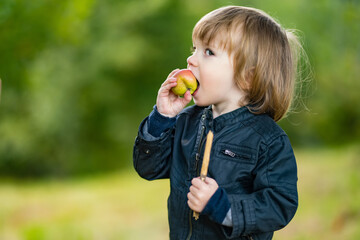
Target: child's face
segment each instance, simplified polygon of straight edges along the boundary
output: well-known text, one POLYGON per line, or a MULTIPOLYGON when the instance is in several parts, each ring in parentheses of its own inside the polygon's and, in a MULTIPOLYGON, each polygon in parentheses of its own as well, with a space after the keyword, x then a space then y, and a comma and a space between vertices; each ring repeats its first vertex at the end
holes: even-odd
POLYGON ((193 73, 199 82, 198 90, 193 94, 193 98, 196 105, 201 106, 215 105, 216 107, 220 107, 224 109, 228 109, 230 108, 235 109, 239 107, 238 104, 243 95, 242 91, 236 86, 234 79, 234 73, 232 61, 227 51, 219 47, 215 40, 211 46, 206 46, 200 41, 194 41, 194 53, 187 59, 188 67, 193 73))

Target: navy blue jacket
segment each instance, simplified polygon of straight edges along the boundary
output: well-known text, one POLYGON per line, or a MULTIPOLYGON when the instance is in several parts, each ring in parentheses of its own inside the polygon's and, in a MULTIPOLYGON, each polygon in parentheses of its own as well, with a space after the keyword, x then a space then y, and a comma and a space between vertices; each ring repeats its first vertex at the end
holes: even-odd
MULTIPOLYGON (((213 119, 211 109, 194 105, 183 110, 177 117, 175 126, 151 141, 147 141, 140 130, 135 142, 133 155, 134 167, 140 176, 149 180, 169 178, 171 188, 168 200, 168 215, 170 231, 170 239, 259 239, 272 239, 273 232, 286 226, 294 215, 298 206, 297 183, 297 169, 296 162, 290 142, 284 131, 266 114, 258 115, 250 113, 246 106, 213 119), (231 210, 233 226, 227 227, 213 221, 206 215, 200 215, 199 220, 195 221, 187 204, 187 196, 192 178, 199 176, 204 149, 206 134, 210 129, 215 133, 211 153, 208 176, 215 179, 219 186, 224 189, 231 204, 231 210)), ((140 125, 141 130, 146 123, 147 118, 140 125)))

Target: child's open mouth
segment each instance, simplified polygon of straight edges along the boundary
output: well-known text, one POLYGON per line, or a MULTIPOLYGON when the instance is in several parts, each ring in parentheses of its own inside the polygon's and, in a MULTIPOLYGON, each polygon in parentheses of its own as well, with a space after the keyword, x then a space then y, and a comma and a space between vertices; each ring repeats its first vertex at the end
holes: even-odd
POLYGON ((192 95, 194 96, 197 92, 200 86, 200 84, 198 80, 196 78, 197 83, 197 87, 195 91, 194 91, 192 95))

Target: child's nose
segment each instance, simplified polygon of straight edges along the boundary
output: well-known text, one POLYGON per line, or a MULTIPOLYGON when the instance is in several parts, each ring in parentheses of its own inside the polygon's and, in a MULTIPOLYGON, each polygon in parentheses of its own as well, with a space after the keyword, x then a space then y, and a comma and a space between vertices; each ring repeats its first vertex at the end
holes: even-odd
POLYGON ((196 68, 197 64, 197 61, 195 55, 196 54, 193 54, 187 58, 188 67, 189 66, 195 66, 196 68))

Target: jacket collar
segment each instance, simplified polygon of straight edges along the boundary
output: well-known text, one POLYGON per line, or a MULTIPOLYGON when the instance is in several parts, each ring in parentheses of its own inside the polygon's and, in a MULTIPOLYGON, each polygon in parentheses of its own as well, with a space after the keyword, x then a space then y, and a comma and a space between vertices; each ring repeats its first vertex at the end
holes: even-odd
POLYGON ((205 108, 204 107, 204 112, 203 114, 205 117, 207 125, 215 132, 218 132, 223 129, 226 125, 230 125, 235 123, 244 121, 252 117, 253 115, 254 114, 249 111, 247 106, 241 107, 237 109, 227 113, 221 115, 214 119, 213 120, 212 108, 213 107, 209 106, 205 108))

